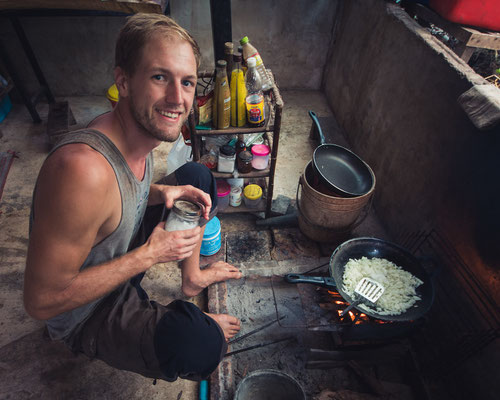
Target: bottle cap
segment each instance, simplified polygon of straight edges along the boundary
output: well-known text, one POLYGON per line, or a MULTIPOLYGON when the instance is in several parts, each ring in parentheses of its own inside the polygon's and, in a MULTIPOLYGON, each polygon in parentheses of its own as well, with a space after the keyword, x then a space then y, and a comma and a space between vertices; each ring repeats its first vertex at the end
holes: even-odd
POLYGON ((249 42, 249 40, 247 36, 243 37, 240 41, 240 44, 243 45, 249 42))
POLYGON ((233 57, 233 61, 236 62, 240 62, 242 61, 242 57, 241 53, 234 53, 233 57))
POLYGON ((258 144, 260 145, 256 145, 252 146, 251 150, 253 155, 258 156, 265 156, 269 154, 270 152, 270 150, 268 146, 264 144, 258 144))
POLYGON ((262 188, 258 185, 254 184, 250 184, 245 187, 243 192, 245 197, 249 199, 250 200, 256 200, 262 197, 262 188))
POLYGON ((224 145, 220 147, 220 152, 225 155, 228 156, 232 156, 236 153, 235 148, 229 145, 224 145))
POLYGON ((225 42, 225 49, 226 53, 231 53, 233 52, 234 44, 231 42, 225 42))
POLYGON ((252 161, 253 157, 253 156, 249 151, 245 150, 245 151, 240 152, 238 156, 243 162, 248 162, 252 161))
POLYGON ((224 67, 224 69, 227 65, 227 62, 224 60, 218 60, 217 63, 217 67, 224 67))
POLYGON ((247 63, 248 67, 255 67, 256 65, 256 59, 254 57, 250 57, 247 59, 247 63))

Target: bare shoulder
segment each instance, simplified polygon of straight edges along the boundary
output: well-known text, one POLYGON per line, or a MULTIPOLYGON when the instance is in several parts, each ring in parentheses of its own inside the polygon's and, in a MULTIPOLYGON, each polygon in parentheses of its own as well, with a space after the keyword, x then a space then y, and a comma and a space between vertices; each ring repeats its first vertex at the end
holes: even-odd
POLYGON ((63 146, 55 151, 45 162, 42 168, 42 172, 69 174, 77 174, 81 177, 87 176, 90 178, 104 177, 113 172, 111 167, 103 155, 86 144, 78 143, 74 143, 63 146))
POLYGON ((112 168, 104 156, 90 147, 84 144, 75 143, 66 145, 56 150, 45 162, 39 174, 35 199, 35 214, 38 220, 41 215, 36 210, 42 210, 49 215, 56 213, 63 218, 70 218, 76 223, 81 216, 82 221, 91 219, 98 223, 103 223, 109 216, 109 210, 112 210, 113 190, 116 186, 116 179, 112 168))

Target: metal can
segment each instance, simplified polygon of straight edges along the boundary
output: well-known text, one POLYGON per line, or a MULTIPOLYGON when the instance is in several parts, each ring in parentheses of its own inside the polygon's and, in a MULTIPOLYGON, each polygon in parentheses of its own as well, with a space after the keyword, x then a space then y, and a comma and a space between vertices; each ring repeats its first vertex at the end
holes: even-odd
POLYGON ((234 186, 231 188, 230 197, 230 205, 234 207, 240 206, 242 201, 242 188, 238 186, 234 186))

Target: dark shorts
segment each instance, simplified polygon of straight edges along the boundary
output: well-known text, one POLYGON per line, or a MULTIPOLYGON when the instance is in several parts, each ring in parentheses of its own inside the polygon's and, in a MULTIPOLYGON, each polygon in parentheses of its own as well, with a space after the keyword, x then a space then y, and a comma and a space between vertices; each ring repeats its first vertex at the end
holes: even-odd
MULTIPOLYGON (((92 358, 97 358, 116 368, 135 372, 148 377, 173 381, 180 377, 185 379, 198 380, 207 378, 215 369, 226 352, 227 347, 222 330, 215 321, 204 313, 192 303, 177 300, 165 306, 150 300, 140 284, 144 273, 133 278, 103 299, 91 316, 65 341, 76 352, 81 352, 92 358)), ((211 195, 213 205, 211 215, 216 214, 217 196, 215 180, 209 170, 199 164, 188 163, 158 183, 168 184, 190 184, 203 190, 211 195)), ((148 208, 139 234, 131 246, 131 249, 143 243, 157 223, 162 212, 162 206, 148 208)))

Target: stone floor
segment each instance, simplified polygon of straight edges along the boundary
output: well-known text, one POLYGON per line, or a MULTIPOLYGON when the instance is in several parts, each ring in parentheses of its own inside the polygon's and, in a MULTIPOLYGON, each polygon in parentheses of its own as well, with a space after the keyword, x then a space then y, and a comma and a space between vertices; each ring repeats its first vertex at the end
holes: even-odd
MULTIPOLYGON (((9 173, 0 205, 0 399, 58 398, 75 399, 127 398, 132 399, 194 399, 198 397, 198 383, 181 380, 171 383, 159 381, 153 386, 153 381, 132 373, 116 370, 99 361, 91 361, 83 356, 75 356, 58 343, 52 343, 43 337, 43 323, 32 319, 25 313, 22 303, 23 274, 28 240, 28 219, 32 192, 39 169, 50 147, 46 131, 48 105, 39 105, 38 110, 44 122, 34 125, 24 105, 15 104, 12 111, 0 125, 0 151, 14 150, 18 156, 14 161, 9 173)), ((320 116, 328 117, 332 115, 325 98, 319 91, 290 91, 282 93, 285 105, 283 115, 275 185, 275 198, 280 195, 293 200, 295 196, 299 177, 311 157, 316 144, 309 139, 311 123, 307 110, 313 110, 320 116)), ((143 283, 153 299, 164 302, 180 297, 180 272, 174 263, 153 266, 148 272, 143 283)), ((91 119, 110 108, 109 104, 104 97, 75 97, 68 99, 79 127, 85 126, 91 119)), ((223 232, 254 230, 256 217, 249 214, 221 215, 223 232)), ((155 179, 159 178, 166 173, 166 158, 171 145, 163 144, 155 150, 155 179)), ((201 295, 190 300, 203 307, 205 297, 201 295)))

